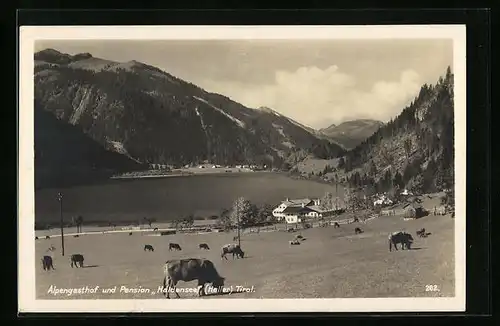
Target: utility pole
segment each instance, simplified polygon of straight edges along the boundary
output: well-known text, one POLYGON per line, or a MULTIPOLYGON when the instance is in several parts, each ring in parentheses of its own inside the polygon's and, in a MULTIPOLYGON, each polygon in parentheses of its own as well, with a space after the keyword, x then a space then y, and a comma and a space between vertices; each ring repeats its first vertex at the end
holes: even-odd
POLYGON ((64 256, 64 239, 63 222, 62 203, 63 195, 60 191, 57 196, 57 198, 60 204, 60 222, 61 238, 61 242, 62 256, 64 256))

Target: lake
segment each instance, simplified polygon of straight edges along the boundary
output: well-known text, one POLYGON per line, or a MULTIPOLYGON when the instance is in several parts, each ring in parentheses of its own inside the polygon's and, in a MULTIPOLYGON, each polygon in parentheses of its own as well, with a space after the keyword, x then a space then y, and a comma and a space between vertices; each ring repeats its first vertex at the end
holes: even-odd
MULTIPOLYGON (((60 190, 63 194, 63 212, 65 219, 69 220, 72 216, 82 215, 85 221, 107 221, 114 222, 138 220, 144 217, 155 218, 159 221, 165 221, 191 214, 202 217, 207 217, 211 215, 219 215, 222 209, 230 207, 236 198, 242 196, 259 205, 267 203, 276 206, 283 200, 287 198, 309 198, 322 197, 327 191, 337 194, 335 185, 306 180, 299 180, 293 179, 284 174, 265 172, 253 172, 255 173, 221 174, 182 176, 159 178, 112 180, 99 184, 83 185, 62 189, 40 189, 35 192, 35 215, 38 222, 55 222, 59 220, 59 203, 56 196, 60 190)), ((342 187, 338 186, 339 196, 343 193, 342 187)))

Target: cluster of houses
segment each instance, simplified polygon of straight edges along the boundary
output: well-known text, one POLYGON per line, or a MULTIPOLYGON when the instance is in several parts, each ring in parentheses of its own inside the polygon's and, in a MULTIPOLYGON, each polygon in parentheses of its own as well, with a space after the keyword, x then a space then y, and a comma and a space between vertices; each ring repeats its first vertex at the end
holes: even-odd
MULTIPOLYGON (((303 222, 307 220, 316 219, 336 215, 346 209, 346 202, 340 198, 336 198, 331 208, 326 208, 322 206, 319 199, 287 199, 278 206, 272 211, 272 215, 279 221, 283 221, 289 224, 294 224, 303 222)), ((439 215, 445 215, 448 211, 444 206, 437 204, 431 211, 426 210, 422 204, 422 200, 419 196, 415 196, 406 190, 401 193, 405 198, 400 202, 396 203, 384 194, 374 196, 373 208, 380 208, 379 215, 386 216, 390 216, 395 215, 402 216, 406 219, 414 219, 422 217, 428 214, 439 215)))
POLYGON ((326 208, 322 207, 319 199, 311 199, 307 198, 303 199, 298 199, 290 200, 288 198, 272 211, 273 216, 279 221, 284 221, 289 224, 301 223, 304 220, 312 218, 320 218, 333 215, 345 209, 346 206, 344 201, 339 198, 338 197, 332 208, 326 208))
POLYGON ((168 165, 164 164, 160 164, 152 163, 150 164, 149 165, 149 169, 152 170, 167 170, 169 169, 168 165))
MULTIPOLYGON (((205 164, 201 164, 197 166, 197 167, 201 169, 210 168, 228 168, 226 169, 233 168, 251 170, 256 170, 267 169, 267 165, 262 166, 252 165, 242 165, 230 166, 232 165, 223 166, 218 164, 214 164, 206 163, 205 164)), ((184 166, 184 168, 188 168, 193 167, 192 165, 188 164, 184 166)))

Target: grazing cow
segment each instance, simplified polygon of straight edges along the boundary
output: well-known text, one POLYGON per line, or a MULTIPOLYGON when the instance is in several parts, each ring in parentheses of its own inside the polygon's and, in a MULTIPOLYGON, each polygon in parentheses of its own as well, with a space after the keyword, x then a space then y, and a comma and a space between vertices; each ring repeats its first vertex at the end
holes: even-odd
POLYGON ((132 232, 129 232, 129 236, 132 236, 132 232))
POLYGON ((45 239, 50 239, 50 236, 46 236, 45 239))
POLYGON ((175 243, 169 243, 169 251, 173 250, 173 249, 177 250, 181 250, 181 248, 179 244, 175 243))
POLYGON ((47 271, 51 269, 53 269, 54 270, 52 257, 50 256, 45 255, 42 259, 42 263, 43 269, 47 271))
POLYGON ((226 254, 232 254, 234 260, 235 256, 238 258, 244 258, 244 253, 241 248, 238 244, 227 244, 222 247, 221 255, 221 259, 225 259, 224 258, 227 260, 226 254))
POLYGON ((78 235, 74 235, 75 238, 78 238, 80 236, 78 235))
POLYGON ((199 245, 199 249, 202 249, 209 250, 209 248, 208 244, 204 243, 200 244, 199 245))
POLYGON ((233 241, 238 241, 239 237, 238 236, 234 236, 233 239, 233 241))
POLYGON ((152 245, 146 244, 144 247, 144 251, 154 251, 154 249, 152 245))
POLYGON ((334 228, 340 228, 340 226, 338 222, 335 222, 334 224, 334 228))
POLYGON ((153 231, 158 231, 158 228, 154 228, 153 231))
POLYGON ((394 245, 395 249, 398 250, 397 245, 399 243, 401 243, 401 247, 403 251, 405 248, 405 245, 408 250, 412 249, 411 248, 411 244, 412 244, 414 240, 411 234, 401 231, 398 232, 395 232, 390 234, 388 238, 389 246, 389 251, 392 251, 392 245, 394 245))
POLYGON ((364 232, 360 229, 362 228, 356 227, 355 230, 355 234, 360 234, 364 232))
POLYGON ((79 267, 83 267, 84 262, 84 258, 83 255, 79 254, 72 254, 70 260, 72 269, 74 266, 78 268, 79 267))
POLYGON ((301 244, 299 240, 297 239, 289 241, 289 244, 292 245, 299 245, 301 244))
POLYGON ((38 240, 39 239, 36 235, 35 238, 35 240, 38 240))
POLYGON ((167 299, 170 299, 170 292, 175 292, 177 298, 181 298, 176 290, 176 286, 179 281, 189 282, 197 279, 199 288, 198 295, 202 297, 205 293, 205 284, 211 284, 214 288, 219 289, 223 287, 225 279, 219 275, 214 265, 211 261, 206 259, 188 258, 189 259, 171 260, 167 261, 164 266, 164 270, 163 291, 167 299))

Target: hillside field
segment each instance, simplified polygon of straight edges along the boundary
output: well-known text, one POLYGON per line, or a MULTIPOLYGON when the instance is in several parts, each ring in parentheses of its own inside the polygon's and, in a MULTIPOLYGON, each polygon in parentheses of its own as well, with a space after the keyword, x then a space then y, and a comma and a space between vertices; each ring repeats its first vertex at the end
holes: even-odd
MULTIPOLYGON (((288 242, 297 234, 278 231, 242 235, 242 246, 246 255, 244 259, 221 261, 220 250, 222 245, 232 242, 234 233, 215 233, 195 235, 179 234, 167 236, 150 236, 136 232, 130 237, 128 233, 83 235, 78 238, 65 237, 66 256, 61 256, 59 238, 36 240, 36 294, 38 299, 164 299, 163 295, 156 292, 163 281, 163 264, 167 259, 195 257, 207 258, 213 261, 220 274, 226 278, 226 287, 243 286, 254 290, 250 292, 206 296, 210 298, 344 298, 454 296, 454 220, 448 216, 430 216, 407 222, 397 216, 381 217, 364 224, 343 225, 338 230, 332 227, 307 229, 300 233, 307 239, 298 246, 290 246, 288 242), (387 233, 402 229, 412 233, 415 240, 413 250, 388 252, 387 233), (55 295, 47 292, 52 285, 58 288, 100 287, 96 294, 55 295), (57 248, 53 254, 55 270, 43 271, 40 260, 51 244, 57 248), (69 258, 72 253, 84 254, 86 268, 71 268, 69 258), (120 293, 121 287, 150 289, 148 294, 120 293), (415 232, 424 226, 430 234, 427 238, 417 238, 415 232), (168 242, 175 242, 181 245, 183 251, 168 251, 168 242), (198 250, 198 244, 205 242, 211 247, 209 251, 198 250), (117 286, 116 293, 101 293, 102 289, 117 286), (154 253, 143 251, 145 243, 155 247, 154 253), (426 285, 437 285, 437 292, 426 292, 426 285), (355 236, 354 231, 355 226, 361 227, 365 232, 355 236)), ((196 282, 185 283, 179 282, 178 288, 196 288, 196 282)), ((181 298, 195 297, 196 293, 180 293, 181 298)))

